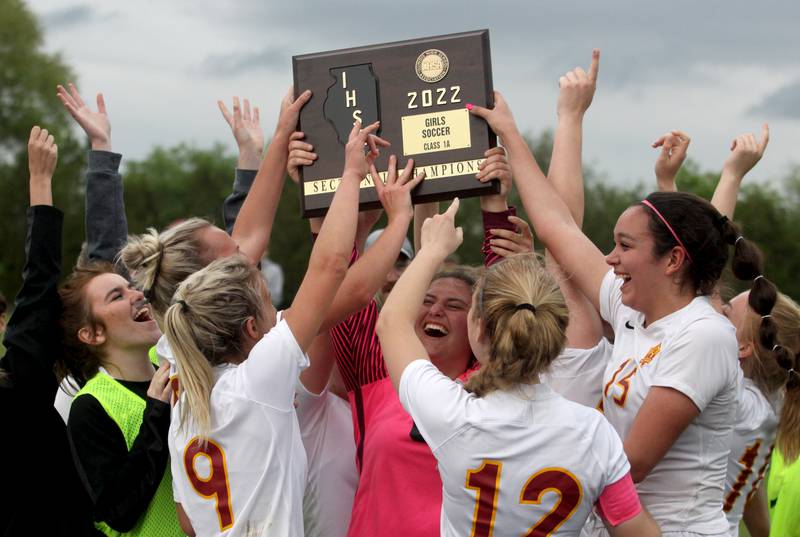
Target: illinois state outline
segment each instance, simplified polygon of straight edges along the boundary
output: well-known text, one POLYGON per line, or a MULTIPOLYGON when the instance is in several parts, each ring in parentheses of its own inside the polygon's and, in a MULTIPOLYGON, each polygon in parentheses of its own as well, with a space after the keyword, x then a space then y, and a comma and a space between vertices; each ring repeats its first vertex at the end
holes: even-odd
POLYGON ((379 105, 378 82, 372 70, 372 63, 343 67, 331 68, 329 71, 334 80, 333 84, 328 88, 323 109, 324 118, 334 127, 340 143, 344 146, 347 142, 355 120, 354 113, 359 110, 362 124, 367 125, 379 120, 379 105))

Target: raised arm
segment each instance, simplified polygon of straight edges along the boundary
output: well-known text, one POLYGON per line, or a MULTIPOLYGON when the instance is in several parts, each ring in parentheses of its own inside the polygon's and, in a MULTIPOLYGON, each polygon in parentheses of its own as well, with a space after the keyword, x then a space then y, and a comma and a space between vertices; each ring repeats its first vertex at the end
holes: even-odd
MULTIPOLYGON (((386 183, 378 182, 376 188, 383 210, 359 212, 354 246, 359 251, 359 257, 350 268, 321 327, 322 332, 328 330, 351 314, 364 308, 384 283, 387 275, 396 261, 406 235, 412 212, 411 192, 425 177, 421 174, 413 177, 413 159, 408 160, 403 170, 398 174, 396 157, 392 155, 389 160, 386 183), (387 227, 366 253, 363 248, 367 236, 382 212, 387 214, 387 227)), ((299 185, 299 166, 311 166, 318 156, 313 151, 313 146, 303 140, 303 132, 296 132, 291 135, 287 172, 292 180, 299 185)), ((320 217, 308 219, 312 233, 318 234, 324 218, 320 217)), ((370 173, 378 172, 371 169, 370 173)))
POLYGON ((582 166, 582 127, 584 116, 593 101, 599 67, 600 49, 594 49, 588 74, 580 66, 568 72, 559 79, 559 93, 557 105, 557 122, 550 165, 548 172, 548 178, 569 209, 573 219, 582 228, 584 208, 584 196, 582 166))
POLYGON ((399 389, 400 380, 404 370, 412 361, 428 357, 427 351, 415 332, 415 321, 426 292, 434 275, 443 261, 456 250, 463 240, 463 232, 461 228, 456 228, 454 222, 460 201, 456 198, 445 213, 432 217, 425 221, 422 230, 422 244, 420 250, 397 282, 381 311, 376 328, 388 372, 395 390, 399 389))
POLYGON ((114 261, 119 251, 126 242, 128 230, 125 208, 123 183, 119 170, 121 155, 112 151, 111 126, 107 112, 103 94, 98 92, 96 99, 97 108, 96 112, 85 104, 74 84, 68 83, 69 91, 61 85, 57 86, 57 95, 76 122, 84 131, 89 139, 91 148, 87 162, 85 204, 85 224, 87 248, 86 254, 89 261, 114 261))
POLYGON ((28 228, 26 244, 26 261, 23 271, 23 284, 16 297, 14 310, 6 328, 4 342, 6 353, 0 361, 0 365, 14 387, 26 391, 44 404, 52 404, 58 384, 53 370, 54 360, 57 355, 57 337, 60 302, 57 290, 61 264, 61 238, 63 214, 52 206, 51 183, 57 160, 57 146, 49 132, 37 126, 32 129, 28 144, 30 178, 29 183, 30 207, 27 212, 28 228))
POLYGON ((243 204, 235 223, 232 236, 237 242, 242 252, 254 263, 259 262, 267 248, 284 181, 289 140, 290 135, 295 130, 301 108, 311 97, 311 91, 305 91, 296 99, 292 99, 290 91, 283 99, 279 117, 275 131, 252 187, 243 204))
POLYGON ((335 359, 334 351, 331 346, 329 331, 323 331, 315 337, 307 352, 310 363, 308 367, 302 371, 299 378, 305 389, 314 394, 321 394, 329 382, 335 359))
POLYGON ((501 137, 507 151, 516 186, 536 233, 567 274, 572 276, 580 289, 592 302, 599 312, 599 291, 602 280, 608 269, 602 253, 582 232, 575 222, 568 207, 541 171, 524 139, 520 134, 505 100, 499 92, 495 92, 495 108, 491 110, 476 106, 472 107, 471 113, 485 119, 497 135, 501 137))
POLYGON ((238 157, 232 193, 223 202, 223 216, 224 226, 228 234, 232 233, 236 219, 244 201, 254 181, 261 161, 264 145, 264 134, 260 122, 260 112, 258 107, 251 108, 249 100, 244 98, 244 106, 242 111, 238 97, 233 97, 233 112, 232 114, 222 100, 217 102, 223 117, 230 128, 238 149, 238 157))
MULTIPOLYGON (((317 158, 317 154, 313 152, 313 146, 304 141, 305 135, 302 131, 295 131, 290 137, 287 173, 294 183, 299 186, 300 182, 299 170, 300 166, 311 166, 317 158)), ((363 253, 366 240, 372 228, 383 214, 383 208, 359 212, 358 223, 355 241, 355 246, 359 253, 363 253)), ((320 217, 309 218, 309 224, 312 234, 318 234, 324 218, 320 217)))
POLYGON ((690 138, 685 132, 677 130, 673 130, 659 137, 651 146, 654 148, 662 148, 655 162, 655 172, 658 190, 664 192, 673 192, 677 191, 675 179, 679 170, 687 155, 688 147, 690 143, 690 138))
MULTIPOLYGON (((403 169, 398 174, 396 157, 392 155, 389 160, 385 185, 379 179, 375 182, 378 195, 387 216, 387 226, 372 246, 350 267, 329 311, 323 329, 331 327, 353 313, 366 307, 373 296, 383 285, 390 270, 396 262, 406 236, 413 214, 411 192, 424 178, 424 174, 412 175, 414 167, 413 159, 409 159, 403 169)), ((370 172, 375 177, 378 172, 372 165, 370 172)))
POLYGON ((341 180, 318 238, 313 247, 307 270, 290 309, 283 315, 302 350, 307 349, 319 331, 331 304, 346 274, 356 230, 360 182, 367 174, 378 153, 378 145, 387 146, 387 142, 371 134, 380 126, 377 122, 362 130, 358 121, 351 132, 345 151, 345 165, 341 180), (364 150, 365 143, 369 144, 369 151, 365 154, 364 150))
MULTIPOLYGON (((582 126, 584 117, 593 100, 599 67, 600 51, 594 48, 588 73, 578 66, 559 78, 559 94, 557 106, 558 120, 548 175, 548 179, 567 206, 573 219, 578 227, 582 228, 584 213, 584 189, 582 169, 582 126)), ((574 348, 590 348, 595 346, 602 336, 602 326, 599 314, 590 301, 577 287, 570 276, 563 272, 548 250, 545 254, 547 268, 556 276, 569 308, 569 324, 567 330, 567 346, 574 348)))
POLYGON ((721 176, 712 198, 711 202, 719 212, 733 220, 740 185, 743 178, 761 159, 769 142, 769 125, 765 123, 762 127, 761 138, 758 142, 752 133, 739 135, 732 142, 730 155, 724 164, 721 176))

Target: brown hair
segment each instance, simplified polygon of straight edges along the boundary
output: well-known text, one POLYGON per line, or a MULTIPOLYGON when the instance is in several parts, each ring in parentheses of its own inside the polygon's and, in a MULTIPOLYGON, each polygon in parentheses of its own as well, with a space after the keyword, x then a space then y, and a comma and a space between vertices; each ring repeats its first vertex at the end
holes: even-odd
POLYGON ((59 381, 70 375, 78 385, 82 386, 96 374, 104 357, 101 350, 96 346, 86 344, 78 338, 79 330, 88 325, 95 328, 99 324, 93 315, 85 293, 85 288, 94 278, 103 274, 115 272, 112 264, 104 261, 83 262, 73 270, 59 290, 62 307, 60 323, 63 354, 56 359, 55 368, 59 381))
POLYGON ((179 417, 182 427, 191 419, 197 427, 200 438, 207 439, 211 422, 210 398, 213 387, 213 375, 212 366, 224 363, 230 358, 243 352, 243 332, 245 323, 249 317, 260 318, 263 298, 261 292, 266 283, 260 271, 241 256, 232 256, 214 261, 205 268, 189 276, 177 289, 173 303, 164 314, 164 332, 174 353, 182 392, 186 400, 179 417))
MULTIPOLYGON (((729 258, 728 246, 734 246, 732 265, 733 274, 740 280, 753 280, 763 272, 763 257, 756 244, 741 236, 738 227, 719 212, 711 203, 696 195, 684 192, 655 192, 647 195, 646 200, 655 207, 674 231, 675 235, 652 209, 639 202, 649 217, 649 228, 654 238, 654 255, 662 257, 677 246, 683 246, 688 254, 684 274, 685 281, 698 295, 711 295, 729 258), (682 243, 677 243, 676 234, 682 243)), ((769 290, 754 280, 753 288, 758 297, 769 290)))
POLYGON ((778 449, 782 454, 787 464, 791 464, 800 457, 800 386, 798 386, 798 380, 796 371, 800 365, 800 360, 797 354, 794 355, 794 366, 795 372, 791 373, 794 378, 788 383, 782 407, 776 445, 778 449))
POLYGON ((777 445, 789 464, 800 455, 800 378, 798 358, 800 351, 800 306, 785 294, 777 293, 777 299, 771 309, 768 317, 762 318, 757 314, 750 313, 744 326, 742 336, 753 343, 754 354, 752 376, 753 380, 764 393, 771 396, 786 388, 779 425, 777 445))
POLYGON ((472 289, 480 278, 483 268, 476 268, 466 265, 451 265, 443 268, 436 273, 432 279, 432 281, 447 278, 451 278, 463 281, 465 283, 472 289))
POLYGON ((489 268, 478 283, 474 294, 472 312, 483 322, 490 345, 491 355, 488 362, 470 378, 465 387, 469 391, 481 397, 495 390, 508 389, 516 385, 537 382, 539 374, 547 369, 565 346, 568 311, 564 298, 554 277, 547 272, 534 254, 522 254, 509 257, 489 268))
POLYGON ((199 237, 199 232, 213 224, 201 218, 189 218, 159 233, 152 227, 146 233, 129 237, 127 243, 120 252, 119 257, 129 273, 136 286, 141 289, 150 303, 158 324, 163 326, 163 317, 178 287, 187 277, 203 268, 213 260, 206 258, 204 246, 199 237))
MULTIPOLYGON (((757 315, 750 329, 755 347, 759 351, 758 362, 763 369, 755 380, 768 395, 785 383, 786 390, 777 439, 778 447, 790 463, 800 455, 800 364, 798 360, 798 322, 797 305, 787 298, 776 307, 779 295, 776 286, 763 275, 764 266, 762 253, 756 244, 743 237, 738 226, 721 214, 707 201, 692 194, 680 192, 655 192, 645 198, 663 215, 685 247, 689 258, 685 276, 698 294, 711 294, 728 260, 728 246, 734 246, 731 268, 735 278, 752 282, 747 304, 757 315), (775 361, 766 359, 771 354, 775 361)), ((649 226, 655 240, 654 255, 662 256, 679 244, 669 229, 652 210, 645 208, 650 216, 649 226)))

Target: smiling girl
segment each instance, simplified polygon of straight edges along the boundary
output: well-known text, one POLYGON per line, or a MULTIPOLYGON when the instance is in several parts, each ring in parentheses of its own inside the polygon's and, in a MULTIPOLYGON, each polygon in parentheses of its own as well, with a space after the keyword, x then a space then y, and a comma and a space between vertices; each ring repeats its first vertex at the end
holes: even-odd
POLYGON ((734 246, 733 269, 737 277, 753 280, 754 292, 761 293, 765 285, 757 269, 760 255, 754 245, 740 236, 735 226, 706 201, 686 193, 653 193, 623 212, 614 229, 615 248, 605 257, 576 226, 563 202, 545 179, 519 132, 503 97, 497 94, 493 111, 474 106, 472 113, 484 118, 506 144, 518 189, 539 238, 614 330, 616 338, 612 358, 604 373, 602 405, 607 418, 621 436, 642 501, 667 535, 727 535, 728 525, 721 507, 729 444, 741 379, 734 328, 712 308, 709 297, 727 261, 729 247, 734 246))
POLYGON ((171 496, 171 475, 168 469, 168 452, 164 447, 169 421, 169 404, 168 367, 156 369, 147 352, 161 335, 141 292, 132 288, 130 283, 105 264, 93 263, 75 270, 60 291, 64 311, 61 322, 64 333, 65 368, 83 387, 74 398, 68 418, 68 429, 76 462, 93 502, 96 527, 106 535, 181 535, 171 496))
POLYGON ((743 518, 752 536, 769 534, 769 522, 766 512, 762 481, 777 437, 779 450, 797 456, 797 439, 800 435, 800 396, 800 378, 797 372, 797 356, 800 351, 800 308, 792 299, 781 293, 776 293, 764 301, 750 301, 751 292, 747 291, 738 295, 722 308, 736 329, 740 363, 744 372, 745 382, 739 401, 729 461, 723 508, 729 520, 731 536, 738 535, 739 521, 743 518))
POLYGON ((398 282, 381 313, 377 329, 393 386, 437 459, 444 490, 441 517, 441 535, 572 535, 580 530, 595 503, 613 536, 657 536, 661 534, 651 518, 642 509, 632 483, 621 441, 606 420, 594 410, 556 395, 539 377, 559 355, 565 345, 569 311, 556 282, 532 254, 513 256, 489 268, 476 286, 468 319, 468 342, 481 367, 463 387, 432 364, 414 326, 415 311, 436 268, 462 241, 461 229, 454 228, 453 220, 459 204, 457 199, 447 212, 425 222, 422 249, 398 282))
POLYGON ((379 127, 376 123, 362 130, 356 122, 346 147, 345 165, 341 181, 309 260, 307 272, 289 309, 278 319, 270 300, 267 284, 259 270, 243 256, 230 256, 216 260, 181 283, 164 318, 165 334, 174 353, 182 389, 174 410, 169 436, 175 495, 184 531, 190 535, 241 535, 272 534, 298 537, 303 534, 302 504, 307 462, 293 403, 296 384, 300 371, 309 365, 305 353, 319 331, 333 299, 346 274, 356 227, 359 184, 377 153, 363 153, 367 138, 379 127))
MULTIPOLYGON (((339 369, 347 389, 353 415, 359 483, 354 501, 348 535, 400 537, 408 535, 429 536, 439 535, 439 521, 442 499, 442 485, 430 447, 425 443, 411 417, 402 406, 389 378, 379 340, 375 333, 379 307, 373 299, 367 307, 344 320, 331 330, 331 338, 339 369)), ((451 379, 466 379, 475 364, 467 335, 467 315, 472 299, 472 288, 477 278, 474 270, 467 267, 453 266, 437 271, 415 313, 415 332, 436 367, 451 379)), ((487 266, 501 258, 490 249, 491 229, 514 227, 507 219, 513 212, 505 202, 511 183, 510 172, 503 148, 491 148, 481 169, 481 179, 499 179, 503 185, 500 194, 483 196, 481 200, 485 237, 483 250, 487 266)))

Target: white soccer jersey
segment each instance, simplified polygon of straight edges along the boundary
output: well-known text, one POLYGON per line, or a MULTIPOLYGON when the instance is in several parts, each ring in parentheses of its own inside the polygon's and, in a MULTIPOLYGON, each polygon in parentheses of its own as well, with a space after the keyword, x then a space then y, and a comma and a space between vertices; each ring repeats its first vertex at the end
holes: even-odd
POLYGON ((346 537, 355 494, 359 479, 355 461, 356 457, 353 420, 349 403, 327 390, 318 395, 310 393, 298 380, 297 387, 297 414, 303 443, 308 461, 307 483, 303 503, 303 516, 306 537, 346 537))
POLYGON ((593 408, 597 407, 601 399, 603 374, 610 359, 613 346, 604 336, 596 346, 588 349, 566 348, 551 365, 548 371, 541 375, 541 381, 547 384, 555 391, 567 399, 593 408))
POLYGON ((705 534, 726 533, 728 525, 721 507, 733 423, 742 377, 734 328, 727 319, 714 311, 707 297, 697 297, 689 305, 643 328, 644 315, 621 304, 620 282, 610 270, 602 282, 600 294, 601 315, 614 328, 615 338, 611 359, 604 374, 602 410, 621 438, 625 439, 651 386, 670 387, 690 398, 700 412, 646 477, 637 487, 641 500, 664 531, 685 531, 705 534))
POLYGON ((227 364, 214 368, 215 383, 211 395, 211 430, 206 447, 198 442, 191 420, 182 429, 179 420, 186 396, 182 394, 173 410, 169 439, 175 501, 182 504, 198 536, 230 536, 275 535, 297 537, 303 536, 302 502, 306 473, 306 460, 294 406, 294 390, 300 370, 309 364, 285 321, 281 321, 257 343, 245 361, 238 365, 227 364))
POLYGON ((177 372, 175 358, 166 335, 162 335, 157 342, 155 346, 159 361, 161 364, 165 360, 169 362, 170 366, 170 376, 174 376, 177 372))
POLYGON ((739 526, 745 505, 759 485, 763 486, 762 479, 767 470, 769 459, 777 432, 778 418, 776 410, 751 379, 744 379, 744 385, 739 402, 729 457, 723 507, 728 519, 732 536, 738 536, 739 526))
POLYGON ((619 438, 600 412, 565 399, 543 384, 527 385, 511 391, 493 392, 482 398, 478 398, 444 375, 428 359, 411 362, 402 375, 399 392, 401 403, 412 417, 436 458, 443 485, 441 532, 442 537, 526 535, 577 535, 598 498, 605 488, 623 478, 631 469, 619 438))

